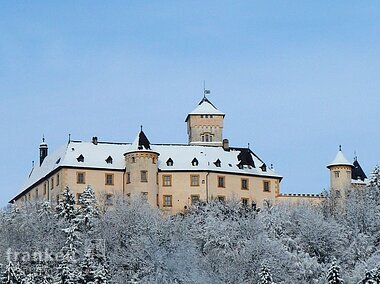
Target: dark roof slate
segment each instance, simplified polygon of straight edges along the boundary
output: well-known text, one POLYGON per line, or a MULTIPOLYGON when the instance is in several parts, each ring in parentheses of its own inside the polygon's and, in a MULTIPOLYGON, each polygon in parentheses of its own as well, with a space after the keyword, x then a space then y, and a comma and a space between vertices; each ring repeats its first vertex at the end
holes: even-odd
POLYGON ((356 158, 353 164, 352 175, 353 176, 351 176, 353 180, 360 180, 364 181, 367 177, 364 172, 359 163, 356 158))

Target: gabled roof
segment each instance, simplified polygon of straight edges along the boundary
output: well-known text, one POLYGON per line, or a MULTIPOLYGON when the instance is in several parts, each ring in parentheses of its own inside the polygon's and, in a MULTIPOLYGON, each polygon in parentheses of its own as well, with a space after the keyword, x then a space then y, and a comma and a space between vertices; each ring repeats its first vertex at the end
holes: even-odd
POLYGON ((348 161, 344 155, 340 146, 340 148, 335 158, 327 167, 328 168, 335 166, 349 166, 353 167, 353 164, 348 161))
POLYGON ((225 116, 225 114, 216 108, 211 102, 211 101, 206 98, 206 96, 205 95, 198 105, 193 111, 189 113, 185 121, 187 121, 190 115, 220 115, 225 116))
POLYGON ((230 151, 225 151, 222 147, 212 146, 203 146, 176 144, 150 144, 145 135, 140 135, 141 131, 133 144, 127 143, 113 143, 99 142, 96 145, 91 142, 71 141, 46 157, 41 166, 35 166, 33 170, 21 189, 21 193, 14 198, 17 199, 27 192, 42 180, 47 178, 61 168, 76 168, 101 169, 123 171, 125 170, 125 161, 124 154, 136 151, 152 151, 159 154, 158 163, 157 161, 159 171, 205 171, 268 177, 282 179, 282 176, 278 175, 272 170, 267 168, 265 172, 261 167, 265 164, 262 160, 250 150, 246 148, 230 148, 230 151), (198 165, 195 170, 191 163, 194 158, 198 160, 198 165), (85 157, 84 161, 79 163, 77 159, 81 154, 85 157), (107 158, 111 156, 114 161, 111 163, 107 163, 107 158), (213 163, 219 159, 221 163, 219 167, 213 163), (249 164, 254 166, 247 166, 239 167, 243 160, 245 165, 249 164), (173 161, 173 165, 168 165, 167 162, 170 158, 173 161), (143 148, 142 150, 138 149, 140 144, 143 148), (148 145, 150 149, 146 150, 148 145))
POLYGON ((352 177, 351 175, 352 180, 358 180, 365 181, 366 178, 367 180, 367 177, 361 167, 359 163, 355 157, 355 160, 353 164, 352 175, 352 177))

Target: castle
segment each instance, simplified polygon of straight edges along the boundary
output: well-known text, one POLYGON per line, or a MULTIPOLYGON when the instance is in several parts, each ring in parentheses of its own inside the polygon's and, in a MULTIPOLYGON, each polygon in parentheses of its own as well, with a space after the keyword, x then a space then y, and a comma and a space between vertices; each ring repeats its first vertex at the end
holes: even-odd
MULTIPOLYGON (((283 176, 278 174, 249 148, 231 147, 227 139, 223 139, 223 129, 225 114, 216 108, 212 102, 205 95, 197 107, 186 116, 188 144, 152 144, 144 132, 142 127, 133 143, 114 143, 98 141, 98 137, 93 137, 91 142, 86 142, 71 140, 53 153, 48 155, 48 146, 44 140, 40 146, 40 164, 33 167, 20 193, 11 200, 20 205, 39 199, 57 204, 65 187, 69 186, 78 199, 87 185, 91 186, 96 193, 99 202, 107 206, 111 205, 117 195, 127 198, 134 195, 142 196, 153 206, 173 213, 185 210, 195 203, 202 201, 234 199, 240 201, 243 206, 261 206, 265 200, 274 201, 287 200, 293 202, 306 199, 312 202, 319 202, 324 196, 317 194, 280 194, 280 185, 283 176)), ((344 189, 353 182, 359 186, 364 183, 365 176, 359 164, 350 164, 340 150, 335 161, 328 166, 331 172, 331 186, 337 190, 344 189)))

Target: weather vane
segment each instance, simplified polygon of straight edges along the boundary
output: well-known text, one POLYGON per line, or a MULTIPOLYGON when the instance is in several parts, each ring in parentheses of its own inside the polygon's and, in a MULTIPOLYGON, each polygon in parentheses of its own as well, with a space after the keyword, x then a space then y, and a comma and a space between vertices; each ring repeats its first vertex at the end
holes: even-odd
POLYGON ((205 98, 207 97, 205 96, 210 94, 210 90, 207 90, 205 87, 205 79, 204 82, 204 91, 203 89, 204 94, 204 98, 205 98))

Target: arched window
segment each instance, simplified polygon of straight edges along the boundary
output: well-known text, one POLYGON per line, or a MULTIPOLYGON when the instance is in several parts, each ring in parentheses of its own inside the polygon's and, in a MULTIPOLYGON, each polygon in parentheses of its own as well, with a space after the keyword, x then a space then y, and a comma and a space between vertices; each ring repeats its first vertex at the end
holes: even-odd
POLYGON ((191 163, 192 163, 192 166, 198 166, 199 163, 197 159, 195 158, 194 158, 191 163))

